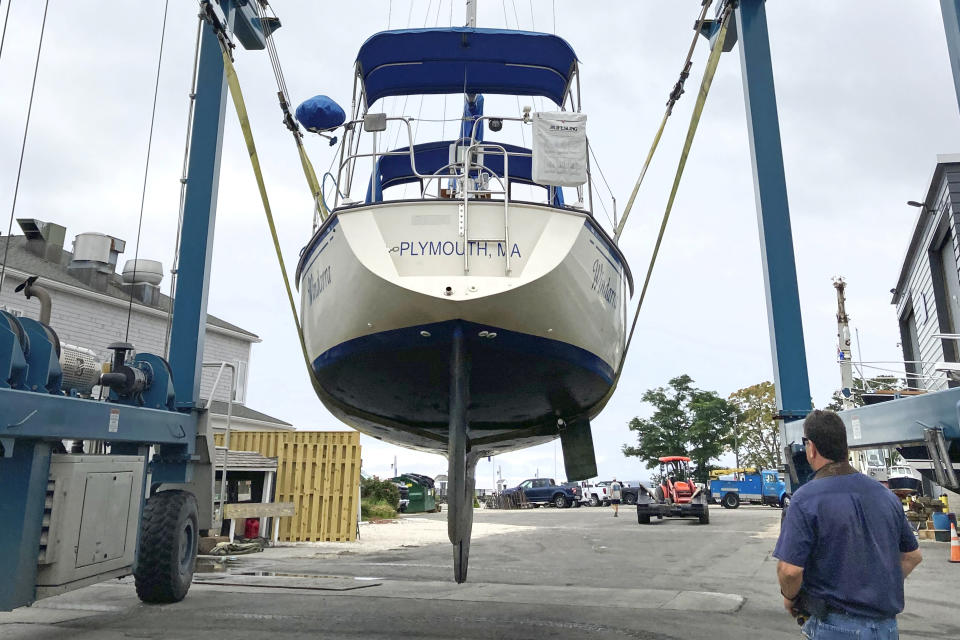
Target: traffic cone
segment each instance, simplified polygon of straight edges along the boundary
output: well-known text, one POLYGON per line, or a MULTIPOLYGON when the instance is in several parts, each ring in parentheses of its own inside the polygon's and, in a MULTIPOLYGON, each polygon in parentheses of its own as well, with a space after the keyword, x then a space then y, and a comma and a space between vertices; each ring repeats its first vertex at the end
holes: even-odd
POLYGON ((960 563, 960 536, 959 538, 955 524, 951 522, 950 524, 951 530, 951 543, 950 550, 951 552, 949 562, 954 563, 960 563))

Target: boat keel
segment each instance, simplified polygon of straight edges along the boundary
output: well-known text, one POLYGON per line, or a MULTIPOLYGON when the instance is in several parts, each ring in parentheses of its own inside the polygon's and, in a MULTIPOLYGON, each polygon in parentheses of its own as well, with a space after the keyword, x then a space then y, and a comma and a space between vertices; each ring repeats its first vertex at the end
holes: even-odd
POLYGON ((448 477, 448 536, 453 546, 454 576, 457 583, 466 582, 473 520, 473 507, 475 492, 475 474, 478 458, 476 454, 469 451, 469 428, 467 414, 469 399, 469 365, 462 328, 456 327, 453 335, 450 365, 448 477))

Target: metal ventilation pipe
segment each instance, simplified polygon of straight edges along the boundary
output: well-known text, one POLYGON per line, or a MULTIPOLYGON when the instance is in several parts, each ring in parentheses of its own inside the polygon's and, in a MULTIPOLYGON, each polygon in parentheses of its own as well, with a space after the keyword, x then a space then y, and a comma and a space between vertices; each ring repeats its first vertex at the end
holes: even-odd
POLYGON ((26 298, 29 299, 36 297, 40 303, 41 307, 39 321, 45 325, 50 326, 51 310, 52 304, 49 292, 45 288, 35 284, 39 276, 32 276, 15 288, 16 292, 23 292, 26 298))

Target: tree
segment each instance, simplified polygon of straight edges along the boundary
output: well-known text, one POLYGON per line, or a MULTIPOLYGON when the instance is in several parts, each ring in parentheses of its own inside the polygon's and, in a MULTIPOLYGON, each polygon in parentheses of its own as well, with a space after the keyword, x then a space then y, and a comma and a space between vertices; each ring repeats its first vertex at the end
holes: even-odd
MULTIPOLYGON (((859 407, 865 404, 862 397, 864 393, 874 392, 880 390, 902 390, 906 388, 904 380, 891 375, 883 375, 866 379, 858 377, 853 377, 853 384, 851 390, 851 397, 854 407, 859 407)), ((839 411, 843 409, 843 397, 838 389, 832 394, 831 401, 826 408, 835 411, 839 411)))
POLYGON ((697 389, 689 375, 681 375, 669 380, 668 386, 647 390, 641 400, 654 406, 654 414, 648 418, 633 418, 628 425, 630 430, 637 432, 637 446, 623 445, 622 450, 625 456, 634 456, 643 460, 649 469, 657 466, 659 457, 673 455, 687 455, 696 466, 698 476, 703 480, 708 473, 710 461, 720 456, 731 440, 736 408, 714 392, 697 389))
POLYGON ((767 381, 739 390, 729 395, 729 400, 738 410, 738 422, 734 431, 734 442, 731 448, 737 456, 737 466, 752 467, 759 469, 777 468, 780 464, 781 456, 781 449, 779 428, 774 418, 776 411, 775 387, 773 383, 767 381))

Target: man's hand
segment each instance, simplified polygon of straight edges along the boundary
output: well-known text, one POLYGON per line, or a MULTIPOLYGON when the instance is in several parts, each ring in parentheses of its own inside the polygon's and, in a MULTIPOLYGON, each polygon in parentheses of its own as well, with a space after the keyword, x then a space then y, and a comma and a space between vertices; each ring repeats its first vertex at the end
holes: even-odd
POLYGON ((801 589, 803 577, 803 568, 780 560, 777 567, 777 573, 781 594, 784 598, 784 609, 793 616, 793 608, 794 602, 801 589), (793 601, 786 596, 793 595, 793 601))
POLYGON ((794 606, 795 600, 791 600, 785 597, 783 598, 784 608, 789 615, 795 615, 794 606))

